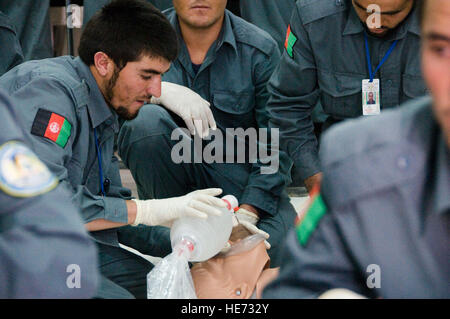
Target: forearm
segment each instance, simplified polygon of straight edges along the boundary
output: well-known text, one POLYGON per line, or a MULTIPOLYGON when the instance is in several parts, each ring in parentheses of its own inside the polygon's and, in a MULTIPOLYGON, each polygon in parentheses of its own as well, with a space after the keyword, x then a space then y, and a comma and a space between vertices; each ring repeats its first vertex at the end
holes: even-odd
POLYGON ((89 222, 85 224, 86 229, 89 231, 97 231, 115 228, 131 224, 133 224, 136 218, 136 204, 135 202, 131 200, 126 200, 128 201, 125 201, 127 208, 128 219, 127 223, 115 222, 109 220, 103 219, 96 219, 89 222))

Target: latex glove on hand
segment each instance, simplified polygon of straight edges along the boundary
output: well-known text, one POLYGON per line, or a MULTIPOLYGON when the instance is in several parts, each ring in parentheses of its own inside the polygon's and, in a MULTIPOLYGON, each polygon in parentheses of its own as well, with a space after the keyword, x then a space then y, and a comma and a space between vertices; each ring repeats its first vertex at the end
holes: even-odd
POLYGON ((267 240, 270 236, 267 232, 261 230, 255 225, 259 222, 259 217, 255 214, 241 207, 235 213, 233 217, 233 227, 239 224, 243 226, 252 234, 261 234, 265 239, 264 244, 265 242, 266 249, 270 249, 271 246, 267 240))
POLYGON ((137 206, 137 210, 135 222, 131 225, 135 226, 142 224, 150 226, 154 226, 158 225, 171 227, 174 221, 183 217, 189 216, 201 218, 207 218, 209 214, 218 216, 222 213, 220 209, 226 207, 226 202, 214 196, 222 194, 222 189, 215 188, 198 190, 179 197, 151 200, 139 200, 133 199, 137 206))
POLYGON ((162 105, 182 118, 186 124, 191 134, 195 136, 196 132, 201 139, 209 135, 209 129, 216 130, 216 124, 210 107, 210 103, 202 98, 200 95, 188 88, 180 85, 168 82, 161 82, 161 96, 158 98, 152 97, 150 103, 162 105))

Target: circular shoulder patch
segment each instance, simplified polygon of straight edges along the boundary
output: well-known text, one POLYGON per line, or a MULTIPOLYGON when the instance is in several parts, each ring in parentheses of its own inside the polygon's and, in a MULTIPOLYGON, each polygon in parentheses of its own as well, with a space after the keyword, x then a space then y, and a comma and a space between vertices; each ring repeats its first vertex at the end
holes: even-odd
POLYGON ((58 183, 57 179, 29 148, 23 144, 15 141, 10 141, 0 146, 0 189, 10 196, 19 197, 30 197, 39 195, 47 192, 54 188, 58 183))

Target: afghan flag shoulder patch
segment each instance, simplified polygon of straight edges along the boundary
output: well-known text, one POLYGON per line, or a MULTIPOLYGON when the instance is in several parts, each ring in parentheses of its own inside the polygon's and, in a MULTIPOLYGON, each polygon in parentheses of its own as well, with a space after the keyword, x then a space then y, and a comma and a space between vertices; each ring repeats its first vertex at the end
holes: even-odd
POLYGON ((285 43, 285 48, 289 56, 292 58, 294 57, 293 52, 294 45, 296 44, 297 40, 297 38, 293 32, 292 33, 291 27, 289 24, 288 26, 285 43))
POLYGON ((320 193, 316 192, 316 193, 311 195, 310 203, 307 208, 305 213, 303 214, 302 218, 298 219, 296 225, 296 229, 297 237, 299 241, 302 246, 306 246, 307 243, 310 237, 318 226, 319 223, 322 218, 327 212, 327 208, 325 203, 320 193))
POLYGON ((44 137, 54 142, 58 145, 63 148, 65 147, 69 138, 71 134, 71 130, 72 126, 70 122, 65 118, 59 114, 40 108, 37 113, 33 122, 31 133, 35 135, 44 137))

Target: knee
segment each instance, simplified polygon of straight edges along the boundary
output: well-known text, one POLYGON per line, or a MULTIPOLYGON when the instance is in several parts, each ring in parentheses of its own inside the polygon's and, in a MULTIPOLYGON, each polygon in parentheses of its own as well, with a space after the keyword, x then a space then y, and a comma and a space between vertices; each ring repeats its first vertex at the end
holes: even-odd
POLYGON ((119 132, 117 143, 118 147, 118 151, 120 156, 127 165, 128 156, 132 156, 132 153, 143 154, 150 154, 155 153, 152 151, 161 150, 161 145, 166 145, 165 141, 177 127, 170 114, 162 107, 157 105, 150 104, 142 107, 137 117, 133 120, 124 122, 119 132), (142 150, 136 150, 136 148, 142 148, 142 150))

